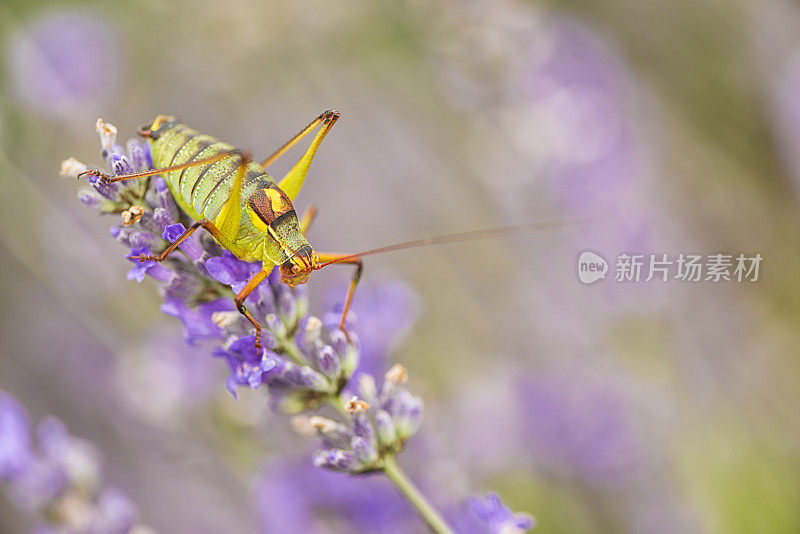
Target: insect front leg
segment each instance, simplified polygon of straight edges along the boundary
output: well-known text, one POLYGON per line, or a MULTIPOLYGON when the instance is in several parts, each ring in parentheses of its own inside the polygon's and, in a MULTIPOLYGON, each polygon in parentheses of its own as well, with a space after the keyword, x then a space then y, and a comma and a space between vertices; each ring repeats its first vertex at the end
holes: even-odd
POLYGON ((110 183, 157 175, 160 174, 188 168, 195 166, 202 165, 211 164, 231 156, 238 155, 243 156, 244 152, 237 150, 223 152, 210 157, 192 161, 159 169, 155 169, 136 173, 112 176, 103 173, 96 169, 90 169, 79 174, 77 178, 84 176, 96 176, 110 183))
POLYGON ((345 334, 349 341, 349 335, 345 327, 347 317, 354 295, 355 290, 363 272, 363 259, 349 254, 325 253, 318 253, 318 260, 320 264, 330 263, 355 265, 356 268, 351 279, 347 294, 339 327, 345 334))
POLYGON ((131 259, 137 259, 141 262, 152 261, 160 262, 165 260, 177 247, 201 226, 208 230, 215 238, 219 239, 221 235, 220 230, 210 221, 203 219, 194 223, 163 252, 160 255, 156 256, 141 254, 137 256, 132 256, 131 259))
POLYGON ((253 325, 256 331, 254 347, 259 355, 263 348, 261 337, 262 327, 258 321, 249 312, 244 305, 244 301, 269 274, 267 270, 262 270, 258 272, 236 296, 234 300, 238 311, 247 318, 249 322, 253 325))
POLYGON ((318 208, 312 204, 306 209, 301 218, 299 222, 299 226, 301 231, 303 235, 307 235, 311 225, 315 219, 318 213, 318 208))

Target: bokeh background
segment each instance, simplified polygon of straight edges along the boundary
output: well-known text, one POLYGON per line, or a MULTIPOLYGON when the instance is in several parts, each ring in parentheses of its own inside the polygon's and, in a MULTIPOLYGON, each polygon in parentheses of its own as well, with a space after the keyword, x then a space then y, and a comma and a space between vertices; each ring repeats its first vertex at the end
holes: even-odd
MULTIPOLYGON (((335 106, 343 117, 325 140, 297 204, 320 206, 310 240, 317 249, 351 252, 417 237, 485 227, 590 215, 590 223, 529 236, 408 251, 368 259, 363 292, 361 326, 369 325, 369 305, 386 297, 403 304, 394 316, 374 319, 385 330, 376 350, 394 349, 375 368, 400 360, 409 370, 412 389, 426 400, 426 423, 400 461, 433 498, 443 504, 494 488, 513 509, 533 513, 542 533, 792 533, 800 531, 800 419, 798 206, 800 178, 800 6, 787 0, 714 2, 618 0, 590 2, 435 1, 265 2, 255 0, 100 3, 3 0, 0 14, 0 388, 20 398, 36 419, 51 413, 103 450, 107 480, 127 490, 145 522, 162 532, 292 532, 292 513, 303 516, 316 532, 374 531, 350 517, 393 490, 375 480, 376 491, 364 491, 357 481, 319 478, 308 466, 311 444, 289 432, 286 417, 269 412, 260 394, 244 394, 237 405, 223 387, 224 366, 205 351, 184 347, 177 321, 160 313, 156 284, 125 281, 124 250, 107 235, 109 224, 76 201, 77 183, 58 176, 59 162, 70 155, 95 166, 101 161, 93 123, 99 115, 118 126, 123 141, 158 113, 175 114, 193 127, 265 156, 323 110, 335 106), (760 253, 764 259, 756 282, 578 283, 576 256, 588 248, 613 261, 619 253, 760 253)), ((318 272, 310 283, 315 314, 344 293, 349 270, 318 272)), ((32 522, 0 497, 0 532, 24 532, 32 522)), ((417 532, 420 524, 393 501, 398 532, 417 532)), ((272 169, 279 177, 300 154, 295 151, 272 169)))

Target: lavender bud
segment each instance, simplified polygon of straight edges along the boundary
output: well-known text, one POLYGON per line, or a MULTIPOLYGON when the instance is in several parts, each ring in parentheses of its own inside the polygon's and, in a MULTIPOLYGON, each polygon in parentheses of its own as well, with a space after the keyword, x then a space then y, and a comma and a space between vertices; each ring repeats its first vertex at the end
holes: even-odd
POLYGON ((353 453, 340 450, 331 450, 327 451, 318 451, 314 454, 313 461, 315 466, 341 471, 349 471, 355 468, 357 462, 356 461, 353 453))
POLYGON ((323 392, 330 390, 331 386, 330 382, 321 374, 309 367, 300 367, 304 383, 312 390, 323 392))
POLYGON ((146 247, 152 249, 158 241, 157 237, 151 233, 138 231, 133 230, 128 234, 128 243, 131 248, 141 248, 146 247))
POLYGON ((116 143, 117 129, 114 125, 107 123, 100 118, 97 119, 95 126, 98 134, 100 138, 101 146, 104 150, 109 150, 116 143))
POLYGON ((347 344, 344 352, 339 352, 341 363, 341 372, 342 376, 348 377, 352 375, 358 365, 359 358, 358 339, 354 334, 350 334, 353 344, 347 344))
POLYGON ((77 178, 79 174, 88 170, 88 166, 73 157, 70 157, 62 162, 60 171, 60 175, 73 178, 77 178))
POLYGON ((95 209, 100 209, 103 204, 106 200, 95 190, 93 190, 84 188, 78 191, 78 198, 81 203, 85 206, 95 209))
POLYGON ((370 374, 364 373, 359 373, 357 380, 357 389, 359 396, 370 404, 374 404, 377 396, 377 390, 374 378, 370 374))
POLYGON ((126 147, 128 156, 133 165, 134 169, 137 172, 147 170, 147 158, 144 146, 136 139, 132 139, 127 140, 126 147))
POLYGON ((139 211, 138 218, 139 226, 143 229, 147 231, 156 235, 160 235, 158 224, 154 221, 153 211, 146 211, 140 206, 133 206, 129 209, 131 210, 138 207, 139 211))
POLYGON ((171 193, 170 192, 165 180, 161 176, 157 176, 154 180, 154 188, 157 193, 162 208, 166 210, 169 213, 173 220, 177 220, 179 213, 178 208, 171 193))
POLYGON ((337 422, 327 418, 319 416, 313 416, 309 418, 309 423, 323 440, 326 447, 342 449, 350 446, 352 434, 347 427, 337 422))
POLYGON ((262 330, 262 337, 261 335, 263 345, 268 349, 274 351, 278 350, 280 348, 281 344, 274 334, 268 330, 262 330))
POLYGON ((352 426, 354 434, 368 440, 371 444, 375 444, 375 432, 366 414, 363 412, 352 414, 352 426))
POLYGON ((351 441, 351 446, 356 459, 365 466, 371 466, 378 460, 378 453, 368 440, 358 436, 354 436, 351 441))
POLYGON ((279 318, 274 314, 268 314, 265 318, 265 326, 267 330, 273 334, 276 338, 280 339, 284 339, 287 334, 286 328, 279 318))
POLYGON ((342 355, 346 352, 348 345, 347 339, 345 335, 342 331, 338 329, 327 329, 327 342, 338 354, 342 355))
POLYGON ((385 447, 389 447, 393 446, 397 438, 397 436, 393 421, 389 413, 383 410, 377 410, 375 417, 375 427, 380 444, 385 447))
POLYGON ((297 317, 297 308, 295 299, 291 292, 287 287, 285 291, 279 291, 276 301, 277 307, 277 312, 282 321, 290 328, 295 325, 297 317))
POLYGON ((303 334, 303 343, 309 348, 314 347, 321 343, 322 323, 317 317, 310 316, 306 322, 305 328, 303 334))
POLYGON ((119 187, 117 183, 110 182, 97 176, 90 175, 87 179, 88 183, 94 187, 102 196, 110 200, 116 200, 119 192, 119 187))
POLYGON ((135 170, 132 162, 126 155, 117 153, 110 153, 108 157, 108 164, 112 171, 113 175, 117 176, 121 175, 132 174, 135 170))
POLYGON ((324 345, 317 353, 317 363, 319 368, 325 376, 333 381, 337 380, 340 375, 340 367, 339 360, 336 354, 330 346, 324 345))
POLYGON ((422 415, 422 402, 419 398, 409 395, 403 399, 399 407, 399 413, 395 420, 395 427, 398 438, 405 439, 415 434, 421 425, 422 415))
MULTIPOLYGON (((183 271, 173 271, 173 275, 163 290, 165 297, 169 298, 188 299, 197 293, 202 288, 202 282, 197 276, 183 271)), ((239 312, 233 312, 240 316, 239 312)))
POLYGON ((157 226, 161 235, 163 235, 165 230, 167 226, 172 224, 175 222, 173 218, 168 211, 160 207, 156 207, 153 213, 153 221, 157 226))

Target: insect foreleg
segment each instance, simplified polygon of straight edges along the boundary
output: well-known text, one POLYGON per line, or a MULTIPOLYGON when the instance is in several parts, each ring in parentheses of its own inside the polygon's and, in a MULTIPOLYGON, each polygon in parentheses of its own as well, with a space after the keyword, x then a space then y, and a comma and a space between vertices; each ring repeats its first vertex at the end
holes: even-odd
POLYGON ((330 262, 334 262, 338 264, 350 264, 356 266, 348 290, 340 322, 339 327, 349 337, 345 325, 347 317, 354 295, 355 290, 363 271, 363 259, 349 254, 323 253, 318 253, 318 262, 322 264, 330 262))
POLYGON ((318 212, 318 208, 312 204, 307 208, 303 214, 299 224, 300 229, 303 235, 307 235, 308 230, 315 219, 318 212))
POLYGON ((318 125, 322 125, 307 150, 297 163, 283 178, 278 185, 288 196, 291 200, 295 199, 302 186, 310 165, 320 144, 341 114, 335 110, 327 110, 321 114, 302 130, 274 153, 261 163, 263 169, 276 160, 314 129, 318 125))
POLYGON ((210 164, 234 155, 242 155, 242 151, 235 150, 223 152, 211 157, 195 160, 181 164, 153 170, 130 174, 113 176, 105 174, 96 169, 90 169, 79 174, 78 178, 85 175, 97 176, 111 183, 127 180, 157 175, 163 173, 189 168, 194 166, 210 164))
POLYGON ((197 229, 202 226, 212 234, 215 238, 219 239, 221 234, 218 228, 211 222, 206 219, 203 219, 195 222, 164 251, 160 255, 156 256, 141 254, 138 256, 132 256, 131 259, 137 259, 141 262, 150 261, 160 262, 165 260, 175 249, 197 229))
POLYGON ((260 354, 263 347, 261 340, 261 335, 262 327, 258 321, 251 315, 244 305, 244 301, 269 274, 268 270, 262 270, 258 272, 236 296, 234 301, 239 312, 247 318, 249 322, 253 325, 256 331, 255 340, 255 345, 256 351, 260 354))

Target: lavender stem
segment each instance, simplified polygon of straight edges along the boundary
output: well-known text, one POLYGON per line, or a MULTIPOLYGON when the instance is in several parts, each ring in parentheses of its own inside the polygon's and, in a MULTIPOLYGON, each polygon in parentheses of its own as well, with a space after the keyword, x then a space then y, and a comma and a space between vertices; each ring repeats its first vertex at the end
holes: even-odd
POLYGON ((405 474, 397 464, 393 454, 386 454, 383 459, 383 471, 411 505, 419 517, 427 524, 431 531, 440 534, 453 534, 453 532, 438 512, 433 507, 405 474))

